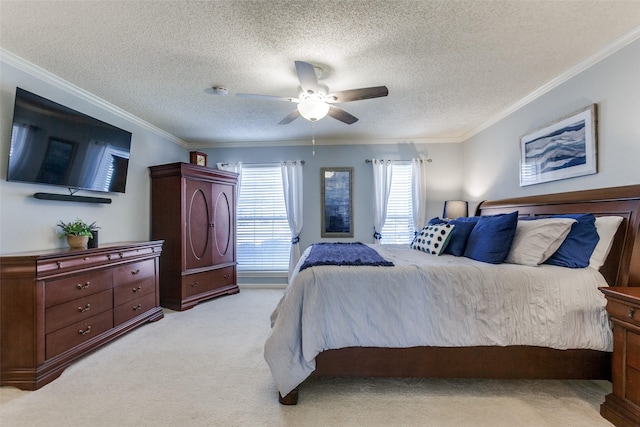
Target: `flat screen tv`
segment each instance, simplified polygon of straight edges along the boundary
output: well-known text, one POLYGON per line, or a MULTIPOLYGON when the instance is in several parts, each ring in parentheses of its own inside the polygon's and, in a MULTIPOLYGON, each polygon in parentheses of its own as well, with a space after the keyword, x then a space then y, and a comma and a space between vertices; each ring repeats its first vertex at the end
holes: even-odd
POLYGON ((15 101, 7 180, 68 187, 72 193, 80 189, 102 192, 125 192, 131 141, 131 133, 17 87, 15 101))

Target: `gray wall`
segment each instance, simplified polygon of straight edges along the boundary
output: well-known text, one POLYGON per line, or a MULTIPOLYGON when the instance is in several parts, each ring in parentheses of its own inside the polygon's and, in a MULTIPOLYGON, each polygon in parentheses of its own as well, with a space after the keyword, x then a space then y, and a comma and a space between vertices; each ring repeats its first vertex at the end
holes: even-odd
POLYGON ((4 61, 0 61, 0 176, 0 254, 56 248, 67 246, 66 241, 59 238, 56 225, 59 220, 70 221, 78 217, 88 222, 96 221, 101 228, 99 232, 99 242, 104 243, 138 240, 148 240, 150 236, 150 186, 148 166, 175 161, 188 161, 188 152, 177 143, 125 118, 88 101, 81 91, 75 90, 61 81, 48 82, 37 72, 29 73, 4 61), (17 86, 129 131, 133 133, 126 193, 100 193, 81 191, 78 195, 110 197, 113 204, 92 204, 73 202, 43 201, 33 198, 33 193, 42 192, 68 194, 67 188, 6 181, 14 99, 17 86))
POLYGON ((474 136, 463 143, 463 184, 465 197, 473 201, 553 193, 636 184, 640 184, 640 40, 636 40, 485 130, 474 136), (524 134, 593 103, 597 104, 598 134, 597 153, 598 173, 591 175, 523 187, 519 187, 520 137, 524 134))
POLYGON ((338 241, 342 239, 321 239, 321 186, 320 167, 354 167, 353 183, 354 201, 354 239, 345 239, 350 241, 373 242, 373 199, 372 195, 373 185, 372 165, 366 163, 365 159, 380 158, 399 160, 409 160, 414 157, 432 158, 432 162, 427 164, 429 188, 427 190, 429 202, 428 209, 429 216, 438 216, 442 214, 443 202, 448 199, 457 199, 462 196, 461 167, 461 144, 415 144, 409 143, 382 145, 321 145, 316 141, 315 157, 312 153, 311 142, 306 146, 251 148, 227 148, 205 149, 211 166, 218 162, 234 162, 241 161, 247 163, 279 162, 283 160, 304 160, 303 174, 304 196, 303 219, 303 229, 300 242, 302 250, 315 241, 338 241))
MULTIPOLYGON (((210 162, 239 161, 252 163, 299 159, 305 160, 304 173, 305 198, 304 225, 301 242, 303 248, 320 239, 320 167, 354 166, 354 194, 355 240, 372 242, 372 171, 365 159, 375 157, 408 159, 419 154, 434 159, 429 165, 429 216, 440 215, 443 200, 464 197, 471 201, 624 185, 640 183, 640 83, 640 40, 632 43, 461 144, 329 145, 316 144, 316 155, 312 157, 311 144, 305 146, 266 148, 226 148, 206 149, 210 162), (519 139, 522 134, 592 103, 598 104, 598 174, 525 187, 519 187, 519 139)), ((100 241, 104 243, 131 240, 144 240, 150 238, 150 211, 148 165, 188 160, 188 150, 169 137, 88 101, 82 92, 31 71, 0 61, 0 239, 0 254, 67 246, 57 237, 56 222, 80 217, 87 221, 97 221, 101 228, 100 241), (113 201, 112 205, 94 205, 36 200, 31 196, 36 192, 67 192, 64 188, 6 182, 6 173, 14 95, 16 85, 125 129, 133 133, 130 167, 126 194, 109 194, 113 201)))

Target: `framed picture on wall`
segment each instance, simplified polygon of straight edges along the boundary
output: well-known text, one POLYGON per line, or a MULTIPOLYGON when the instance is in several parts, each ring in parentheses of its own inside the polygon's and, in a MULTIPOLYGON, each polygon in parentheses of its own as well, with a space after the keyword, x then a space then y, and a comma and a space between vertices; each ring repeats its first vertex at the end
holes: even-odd
POLYGON ((596 103, 589 106, 535 130, 521 137, 520 186, 524 186, 597 173, 596 156, 596 140, 597 136, 596 127, 596 103))
POLYGON ((342 237, 353 237, 353 167, 327 167, 321 169, 321 206, 322 210, 321 219, 321 238, 342 237))

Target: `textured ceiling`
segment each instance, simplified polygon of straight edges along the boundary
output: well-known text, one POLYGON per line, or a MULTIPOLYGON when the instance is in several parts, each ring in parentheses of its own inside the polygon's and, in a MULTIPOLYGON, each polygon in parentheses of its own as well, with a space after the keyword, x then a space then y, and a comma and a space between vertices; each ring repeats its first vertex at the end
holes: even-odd
POLYGON ((388 86, 389 97, 338 104, 361 120, 350 126, 328 117, 314 124, 316 141, 411 140, 460 140, 557 77, 640 26, 640 1, 393 1, 389 0, 343 1, 10 1, 0 0, 0 47, 115 105, 194 146, 204 147, 215 143, 259 141, 308 141, 312 132, 312 123, 300 118, 285 126, 277 123, 296 107, 292 103, 235 97, 236 92, 297 97, 296 59, 322 67, 322 81, 333 91, 380 85, 388 86), (228 88, 229 96, 214 96, 208 88, 218 85, 228 88))

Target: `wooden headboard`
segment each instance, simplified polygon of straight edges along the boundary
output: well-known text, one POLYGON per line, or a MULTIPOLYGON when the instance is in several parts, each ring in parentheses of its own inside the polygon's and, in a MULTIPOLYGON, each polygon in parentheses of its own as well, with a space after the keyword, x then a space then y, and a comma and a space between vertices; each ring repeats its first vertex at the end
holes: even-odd
POLYGON ((526 197, 482 202, 478 207, 476 215, 488 215, 518 211, 520 216, 535 216, 565 213, 592 213, 596 216, 620 216, 624 218, 616 234, 611 251, 605 263, 600 270, 610 286, 640 286, 640 185, 627 186, 526 197))

